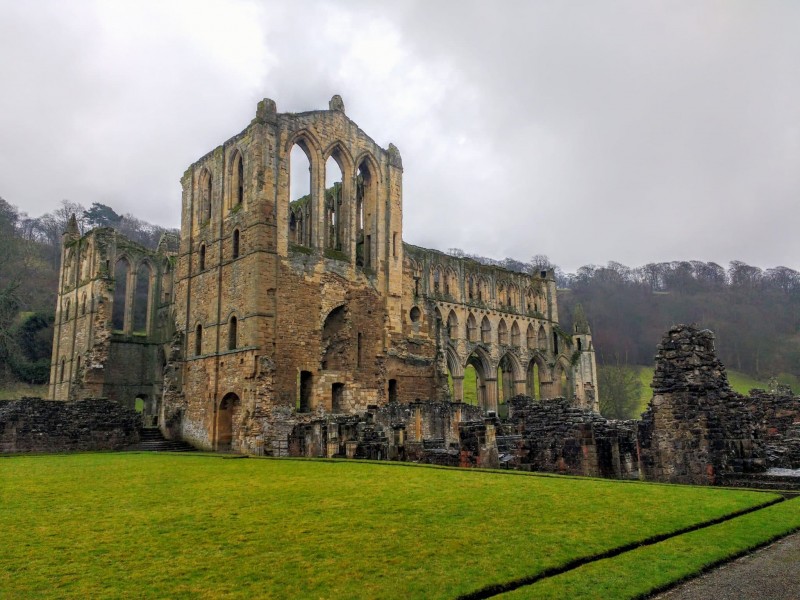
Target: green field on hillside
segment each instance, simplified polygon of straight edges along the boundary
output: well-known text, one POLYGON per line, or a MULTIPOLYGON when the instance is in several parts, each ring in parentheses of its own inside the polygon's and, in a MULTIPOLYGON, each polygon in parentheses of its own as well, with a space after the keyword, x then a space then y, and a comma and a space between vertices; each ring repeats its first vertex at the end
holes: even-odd
POLYGON ((18 399, 22 397, 37 397, 46 398, 48 391, 48 385, 35 385, 18 382, 12 383, 0 383, 0 400, 11 400, 18 399))
MULTIPOLYGON (((4 531, 0 565, 0 588, 9 597, 87 598, 98 597, 452 598, 495 584, 503 584, 624 546, 638 546, 640 542, 774 501, 779 497, 768 493, 471 470, 444 469, 350 461, 231 459, 205 455, 108 454, 0 458, 0 530, 4 531)), ((780 519, 785 529, 800 518, 797 511, 780 519)))

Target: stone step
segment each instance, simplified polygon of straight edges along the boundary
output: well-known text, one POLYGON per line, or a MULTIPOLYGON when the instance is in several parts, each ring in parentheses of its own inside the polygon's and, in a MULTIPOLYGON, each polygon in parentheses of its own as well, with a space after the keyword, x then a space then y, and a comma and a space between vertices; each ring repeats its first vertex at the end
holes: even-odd
POLYGON ((167 440, 158 428, 146 428, 141 431, 139 444, 133 447, 132 450, 149 451, 178 452, 190 452, 197 450, 187 443, 180 440, 167 440))

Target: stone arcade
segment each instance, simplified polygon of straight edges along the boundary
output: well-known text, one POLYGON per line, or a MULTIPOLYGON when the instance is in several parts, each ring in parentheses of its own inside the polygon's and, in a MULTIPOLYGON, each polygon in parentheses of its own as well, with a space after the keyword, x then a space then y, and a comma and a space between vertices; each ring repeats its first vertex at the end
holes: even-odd
MULTIPOLYGON (((528 276, 407 244, 402 241, 402 160, 394 144, 383 150, 347 116, 341 98, 334 95, 328 110, 278 114, 274 100, 260 101, 254 120, 241 132, 193 163, 182 176, 182 221, 179 239, 164 238, 156 251, 141 248, 111 229, 96 229, 81 237, 73 223, 64 236, 49 396, 53 401, 105 397, 143 412, 144 422, 200 448, 264 454, 286 454, 297 427, 328 415, 354 416, 396 403, 420 418, 431 411, 408 409, 421 402, 463 401, 465 368, 475 369, 478 414, 504 413, 511 397, 521 394, 542 398, 565 396, 576 406, 597 410, 596 367, 590 330, 584 321, 567 333, 559 327, 555 280, 550 270, 528 276), (309 194, 290 199, 292 148, 301 148, 309 164, 309 194), (342 181, 326 188, 331 158, 339 169, 342 181)), ((343 454, 345 443, 318 453, 343 454)))

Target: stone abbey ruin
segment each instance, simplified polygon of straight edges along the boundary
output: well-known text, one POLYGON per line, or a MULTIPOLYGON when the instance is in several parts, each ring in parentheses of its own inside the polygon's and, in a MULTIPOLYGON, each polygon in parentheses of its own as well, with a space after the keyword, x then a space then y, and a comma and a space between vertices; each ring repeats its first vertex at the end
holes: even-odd
POLYGON ((397 148, 381 149, 345 115, 342 99, 334 95, 329 110, 279 115, 273 100, 263 99, 250 126, 190 166, 183 176, 181 236, 163 238, 155 252, 134 244, 110 228, 96 229, 80 236, 74 222, 64 234, 49 399, 0 403, 0 452, 113 449, 137 443, 144 426, 201 449, 265 456, 345 457, 411 461, 456 466, 481 466, 684 483, 746 485, 769 467, 800 468, 800 399, 784 389, 740 395, 732 391, 715 352, 712 332, 685 325, 670 328, 658 349, 652 399, 641 420, 613 421, 600 416, 594 351, 589 324, 579 317, 568 333, 559 326, 555 279, 549 270, 529 276, 402 242, 402 162, 397 148), (296 145, 307 155, 311 193, 290 199, 291 154, 296 145), (465 371, 475 369, 474 404, 465 402, 465 371), (330 158, 342 173, 341 182, 325 186, 330 158))
POLYGON ((514 395, 574 398, 576 405, 597 409, 595 357, 588 325, 568 333, 560 330, 553 272, 523 275, 402 242, 402 162, 397 147, 381 148, 346 116, 342 100, 335 95, 328 110, 280 115, 271 99, 261 101, 251 125, 191 165, 184 174, 180 239, 165 238, 155 252, 142 248, 110 229, 96 229, 81 237, 75 228, 65 233, 49 397, 61 401, 103 397, 133 408, 138 399, 148 421, 200 448, 275 455, 287 452, 292 427, 317 415, 354 415, 395 402, 405 406, 418 402, 463 400, 464 369, 471 365, 477 372, 478 414, 502 413, 514 395), (290 157, 294 145, 305 151, 310 167, 310 195, 290 199, 290 157), (333 157, 342 173, 342 182, 326 190, 326 162, 333 157))

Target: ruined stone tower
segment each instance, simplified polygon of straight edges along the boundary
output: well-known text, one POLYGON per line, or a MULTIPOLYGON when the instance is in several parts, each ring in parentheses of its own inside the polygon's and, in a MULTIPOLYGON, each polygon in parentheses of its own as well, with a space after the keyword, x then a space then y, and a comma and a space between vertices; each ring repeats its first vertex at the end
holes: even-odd
POLYGON ((52 399, 107 396, 134 407, 138 398, 165 433, 203 448, 279 454, 292 427, 313 413, 357 414, 372 405, 446 399, 465 400, 465 372, 470 371, 475 400, 484 410, 502 413, 509 398, 522 392, 541 398, 567 396, 580 405, 596 409, 598 401, 591 335, 585 320, 573 334, 559 328, 555 280, 551 270, 529 276, 402 243, 402 159, 396 147, 381 148, 347 116, 341 97, 333 96, 328 110, 279 114, 272 99, 259 102, 254 120, 241 132, 193 163, 182 176, 182 215, 179 245, 165 241, 156 253, 140 248, 105 228, 80 237, 72 230, 65 237, 51 381, 52 399), (302 151, 308 164, 308 192, 291 198, 293 149, 302 151), (329 185, 331 170, 338 171, 339 181, 329 185), (89 309, 76 312, 86 296, 89 309))

